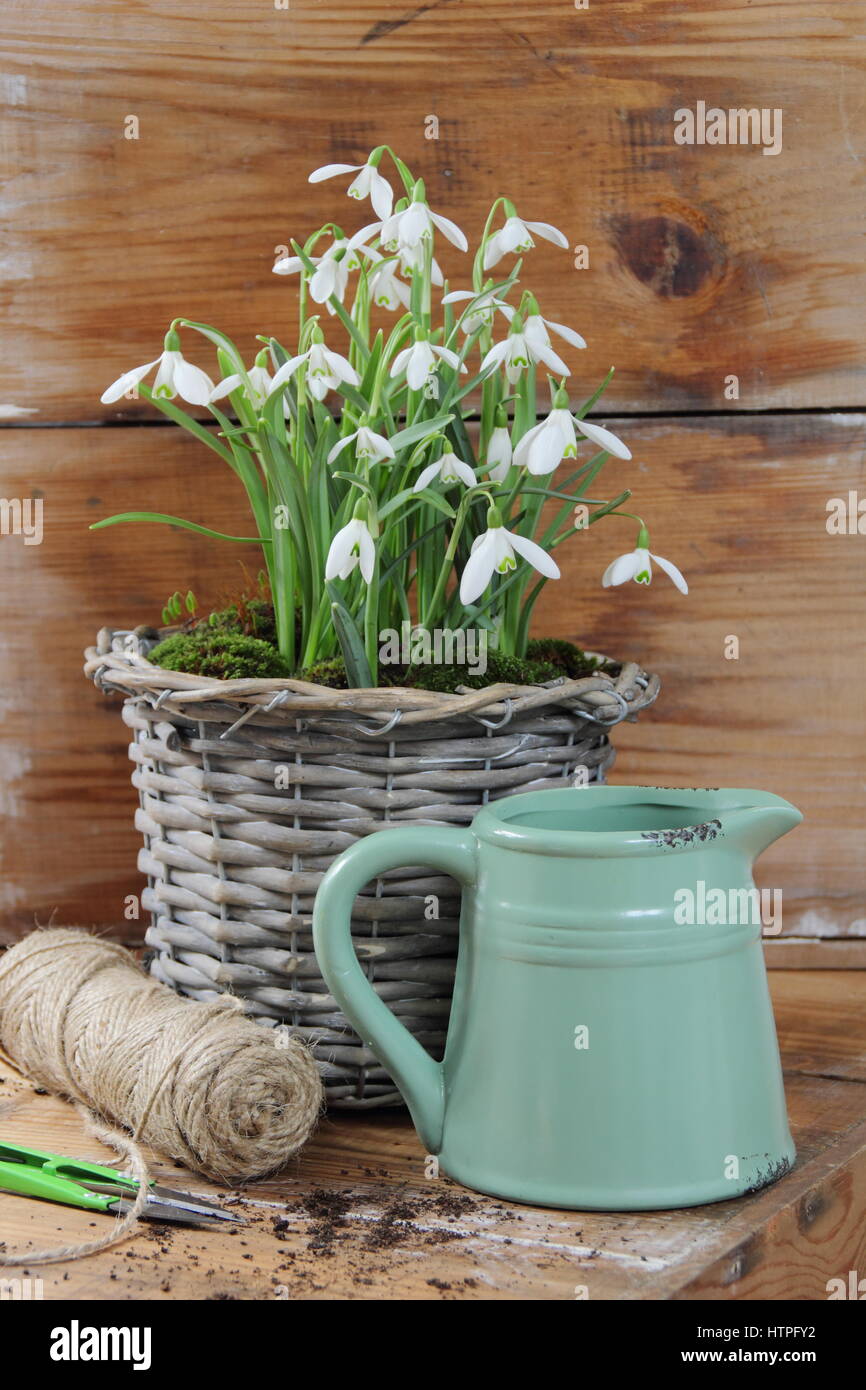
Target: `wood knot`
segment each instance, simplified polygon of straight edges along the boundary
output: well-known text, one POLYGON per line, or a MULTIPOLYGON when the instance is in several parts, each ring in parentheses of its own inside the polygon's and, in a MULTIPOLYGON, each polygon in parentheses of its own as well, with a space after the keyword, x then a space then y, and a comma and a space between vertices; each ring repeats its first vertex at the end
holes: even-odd
POLYGON ((696 294, 719 269, 722 258, 718 244, 712 234, 705 230, 697 230, 680 219, 668 216, 635 217, 624 215, 611 219, 613 242, 622 262, 636 278, 661 298, 683 298, 696 294))

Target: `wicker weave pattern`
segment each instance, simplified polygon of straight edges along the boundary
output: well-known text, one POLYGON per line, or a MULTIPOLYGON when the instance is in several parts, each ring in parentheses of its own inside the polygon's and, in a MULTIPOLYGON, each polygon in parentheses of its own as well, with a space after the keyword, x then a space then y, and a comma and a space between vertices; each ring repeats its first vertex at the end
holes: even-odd
MULTIPOLYGON (((221 682, 159 670, 129 651, 88 649, 86 670, 101 688, 126 693, 122 717, 134 735, 130 750, 140 802, 135 821, 145 840, 138 865, 149 881, 142 900, 153 918, 146 938, 154 953, 151 972, 183 993, 205 1000, 227 990, 243 998, 248 1012, 269 1025, 287 1024, 312 1044, 332 1104, 353 1108, 402 1102, 388 1075, 349 1027, 319 973, 312 948, 311 917, 315 891, 332 858, 358 838, 389 824, 469 824, 479 806, 510 793, 558 785, 584 766, 587 781, 601 781, 615 757, 605 728, 649 705, 658 693, 658 680, 626 665, 615 679, 597 676, 540 687, 497 687, 463 696, 414 691, 335 691, 291 681, 221 682)), ((459 896, 456 884, 419 866, 387 873, 358 898, 352 924, 356 950, 376 990, 419 1041, 438 1057, 444 1047, 457 947, 459 896)))

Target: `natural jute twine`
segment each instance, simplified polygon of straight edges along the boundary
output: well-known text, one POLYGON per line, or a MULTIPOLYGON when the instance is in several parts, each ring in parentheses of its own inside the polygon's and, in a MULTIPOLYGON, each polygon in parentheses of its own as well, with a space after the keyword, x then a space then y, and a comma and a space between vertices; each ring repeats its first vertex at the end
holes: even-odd
POLYGON ((118 1242, 133 1227, 146 1194, 147 1171, 138 1140, 210 1178, 230 1182, 261 1178, 280 1169, 309 1137, 322 1105, 322 1086, 316 1066, 302 1041, 284 1034, 277 1038, 243 1016, 230 996, 206 1005, 185 1000, 143 973, 132 955, 122 947, 72 928, 38 930, 0 956, 0 1046, 16 1068, 37 1084, 79 1103, 91 1120, 91 1130, 124 1157, 143 1186, 134 1210, 107 1235, 81 1246, 17 1255, 0 1253, 0 1264, 30 1264, 84 1255, 118 1242), (106 1121, 127 1133, 106 1130, 106 1121))

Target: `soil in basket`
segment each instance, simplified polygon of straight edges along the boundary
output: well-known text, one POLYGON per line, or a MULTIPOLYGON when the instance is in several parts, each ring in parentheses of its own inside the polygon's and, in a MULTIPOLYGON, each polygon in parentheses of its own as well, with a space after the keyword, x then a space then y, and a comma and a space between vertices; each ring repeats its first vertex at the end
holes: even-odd
MULTIPOLYGON (((223 679, 301 678, 329 688, 344 689, 350 687, 342 657, 336 656, 294 672, 277 649, 272 606, 261 600, 250 600, 239 609, 237 604, 174 632, 149 652, 150 662, 163 668, 223 679)), ((530 640, 525 658, 488 651, 485 670, 479 672, 477 664, 391 665, 381 667, 379 685, 422 688, 440 692, 483 688, 494 683, 541 684, 561 677, 576 679, 597 671, 615 675, 612 665, 586 654, 580 647, 563 639, 545 638, 530 640)))

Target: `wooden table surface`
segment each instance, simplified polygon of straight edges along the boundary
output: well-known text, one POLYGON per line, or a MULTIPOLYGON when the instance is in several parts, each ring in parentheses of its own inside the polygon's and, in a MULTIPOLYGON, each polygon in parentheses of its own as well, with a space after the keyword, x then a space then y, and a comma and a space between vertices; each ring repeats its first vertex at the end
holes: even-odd
MULTIPOLYGON (((785 1180, 750 1197, 693 1209, 634 1214, 549 1211, 482 1197, 446 1179, 425 1178, 423 1151, 405 1114, 327 1115, 313 1140, 281 1176, 242 1193, 221 1193, 246 1219, 246 1225, 218 1232, 146 1224, 123 1245, 76 1262, 0 1271, 42 1279, 44 1299, 116 1300, 465 1299, 827 1299, 827 1281, 866 1267, 866 971, 774 971, 771 982, 784 1063, 787 1099, 799 1161, 785 1180)), ((5 1140, 99 1161, 106 1156, 71 1106, 36 1090, 10 1069, 0 1067, 0 1133, 5 1140)), ((93 1238, 106 1218, 0 1193, 0 1239, 10 1251, 93 1238)), ((170 1185, 204 1194, 218 1189, 157 1159, 153 1171, 170 1185)))

